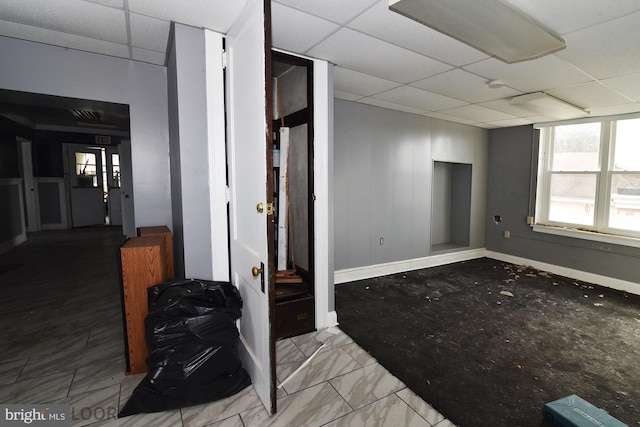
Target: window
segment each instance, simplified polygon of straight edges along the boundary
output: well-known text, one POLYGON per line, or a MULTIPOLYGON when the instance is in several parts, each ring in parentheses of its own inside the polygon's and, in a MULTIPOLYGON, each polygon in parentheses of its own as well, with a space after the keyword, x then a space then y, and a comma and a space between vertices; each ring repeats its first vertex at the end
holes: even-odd
POLYGON ((554 226, 619 236, 640 237, 640 119, 621 120, 561 125, 541 129, 536 216, 536 225, 554 226))
POLYGON ((78 187, 98 187, 97 173, 96 156, 94 153, 76 152, 75 157, 76 182, 78 187))
POLYGON ((113 188, 121 188, 121 169, 119 161, 119 153, 111 153, 112 176, 113 188))

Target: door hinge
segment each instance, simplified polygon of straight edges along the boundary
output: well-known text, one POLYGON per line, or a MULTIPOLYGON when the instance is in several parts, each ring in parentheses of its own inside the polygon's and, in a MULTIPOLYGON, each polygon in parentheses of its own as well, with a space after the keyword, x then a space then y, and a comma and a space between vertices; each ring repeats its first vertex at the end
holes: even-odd
POLYGON ((226 50, 222 50, 222 68, 225 69, 227 68, 228 61, 227 58, 228 57, 227 54, 226 50))
POLYGON ((226 204, 229 204, 230 200, 230 189, 228 185, 226 185, 225 188, 225 200, 226 204))

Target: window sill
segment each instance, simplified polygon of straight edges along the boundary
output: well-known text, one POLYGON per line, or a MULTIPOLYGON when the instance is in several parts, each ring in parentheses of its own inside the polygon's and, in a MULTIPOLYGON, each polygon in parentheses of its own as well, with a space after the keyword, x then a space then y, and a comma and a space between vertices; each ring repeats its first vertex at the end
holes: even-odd
POLYGON ((636 238, 599 233, 561 227, 541 225, 532 225, 532 229, 534 232, 538 232, 562 236, 613 244, 633 247, 640 248, 640 239, 636 238))

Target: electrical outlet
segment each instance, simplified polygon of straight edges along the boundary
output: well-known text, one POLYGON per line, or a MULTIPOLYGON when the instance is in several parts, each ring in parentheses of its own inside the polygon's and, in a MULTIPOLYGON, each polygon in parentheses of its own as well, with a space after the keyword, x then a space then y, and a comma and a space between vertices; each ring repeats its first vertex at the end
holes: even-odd
POLYGON ((379 242, 380 245, 383 245, 384 243, 384 238, 382 237, 380 237, 379 242))
POLYGON ((505 230, 504 233, 504 238, 508 238, 506 239, 510 238, 510 232, 509 230, 505 230))

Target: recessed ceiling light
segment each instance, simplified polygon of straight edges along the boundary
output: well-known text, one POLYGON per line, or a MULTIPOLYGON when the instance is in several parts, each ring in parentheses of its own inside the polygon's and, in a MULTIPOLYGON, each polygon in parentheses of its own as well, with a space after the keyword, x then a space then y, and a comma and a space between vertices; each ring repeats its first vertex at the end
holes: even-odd
POLYGON ((534 59, 557 51, 566 47, 566 40, 548 30, 528 16, 499 0, 389 0, 389 9, 432 28, 507 63, 514 63, 534 59))
POLYGON ((532 115, 539 115, 549 117, 554 119, 561 120, 582 117, 589 115, 588 111, 580 107, 555 97, 542 92, 536 92, 514 97, 508 102, 512 105, 516 105, 532 113, 532 115))

